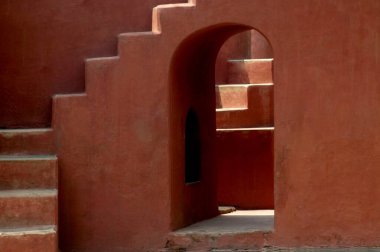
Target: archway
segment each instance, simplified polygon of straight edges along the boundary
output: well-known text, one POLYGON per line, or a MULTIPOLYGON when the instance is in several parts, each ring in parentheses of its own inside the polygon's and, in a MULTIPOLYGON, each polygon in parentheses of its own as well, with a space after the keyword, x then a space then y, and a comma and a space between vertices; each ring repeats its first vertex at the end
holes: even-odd
POLYGON ((215 146, 216 137, 215 87, 215 63, 219 50, 228 38, 236 34, 251 30, 249 26, 237 24, 220 24, 199 30, 186 38, 177 49, 172 59, 170 70, 170 124, 171 140, 170 144, 171 152, 171 210, 172 230, 189 225, 198 221, 210 218, 218 215, 218 201, 217 174, 215 146), (200 169, 200 179, 194 183, 186 183, 185 169, 186 165, 186 139, 185 135, 187 115, 190 107, 199 120, 199 139, 201 148, 200 169))
POLYGON ((266 37, 257 30, 253 29, 230 37, 222 47, 218 55, 215 75, 216 83, 216 150, 218 154, 216 161, 218 176, 218 204, 222 206, 229 206, 221 209, 222 213, 238 209, 243 210, 274 209, 274 187, 273 136, 274 130, 273 101, 273 54, 271 46, 266 37))

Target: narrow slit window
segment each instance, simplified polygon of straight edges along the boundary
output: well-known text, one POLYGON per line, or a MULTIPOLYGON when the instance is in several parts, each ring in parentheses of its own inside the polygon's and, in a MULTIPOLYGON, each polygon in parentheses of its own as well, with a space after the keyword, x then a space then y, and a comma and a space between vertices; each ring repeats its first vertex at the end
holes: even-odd
POLYGON ((199 182, 201 174, 201 147, 200 138, 199 121, 197 115, 193 109, 190 109, 187 114, 186 120, 185 131, 185 182, 190 183, 199 182))

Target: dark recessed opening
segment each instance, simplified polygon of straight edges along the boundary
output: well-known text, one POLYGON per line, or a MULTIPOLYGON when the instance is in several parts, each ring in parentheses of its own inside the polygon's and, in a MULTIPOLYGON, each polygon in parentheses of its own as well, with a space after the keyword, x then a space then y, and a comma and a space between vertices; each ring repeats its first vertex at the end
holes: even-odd
POLYGON ((194 110, 190 109, 187 114, 186 120, 185 131, 185 183, 192 183, 200 181, 201 165, 201 151, 200 142, 199 121, 197 115, 194 110))

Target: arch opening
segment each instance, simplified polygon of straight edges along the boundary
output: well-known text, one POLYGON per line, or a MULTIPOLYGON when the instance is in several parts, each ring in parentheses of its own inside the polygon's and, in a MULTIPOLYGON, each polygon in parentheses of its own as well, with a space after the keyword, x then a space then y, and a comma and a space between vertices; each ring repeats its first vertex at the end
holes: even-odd
POLYGON ((238 34, 229 38, 223 45, 218 55, 215 74, 216 84, 216 151, 219 155, 216 161, 218 176, 217 190, 219 206, 229 206, 222 209, 223 211, 242 210, 274 209, 274 170, 273 135, 274 131, 273 98, 273 52, 270 44, 266 37, 257 30, 253 29, 238 34))
MULTIPOLYGON (((228 64, 220 64, 223 53, 228 52, 223 45, 228 39, 236 34, 246 34, 237 36, 252 38, 253 33, 249 36, 245 33, 253 29, 248 26, 236 24, 220 24, 197 31, 186 38, 177 49, 172 59, 170 74, 170 124, 171 140, 170 144, 171 162, 171 226, 173 230, 189 225, 193 223, 219 215, 218 207, 221 203, 218 175, 218 159, 220 159, 218 136, 220 132, 216 131, 217 127, 218 100, 220 96, 215 85, 221 78, 228 79, 222 75, 228 73, 228 64), (196 136, 188 132, 190 117, 197 116, 198 131, 196 136), (190 152, 189 147, 194 149, 196 144, 200 153, 190 152), (190 147, 189 136, 197 143, 190 147), (194 174, 190 175, 190 167, 196 167, 194 174)), ((244 48, 251 55, 251 49, 244 48)), ((251 41, 244 41, 248 45, 251 41)))

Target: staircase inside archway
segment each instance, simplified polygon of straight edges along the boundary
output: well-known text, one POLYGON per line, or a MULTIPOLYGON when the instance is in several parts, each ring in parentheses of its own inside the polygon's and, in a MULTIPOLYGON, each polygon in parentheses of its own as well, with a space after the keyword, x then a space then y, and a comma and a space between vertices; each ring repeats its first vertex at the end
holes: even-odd
MULTIPOLYGON (((218 201, 221 215, 215 218, 200 222, 174 232, 170 234, 167 245, 168 251, 182 249, 198 251, 214 251, 211 249, 221 249, 225 251, 234 251, 238 249, 260 249, 271 243, 274 226, 274 183, 273 150, 274 125, 273 106, 273 59, 271 53, 262 52, 254 53, 256 57, 227 59, 222 68, 227 74, 224 79, 218 76, 218 65, 216 76, 217 81, 216 88, 216 163, 218 174, 218 201)), ((232 37, 232 42, 221 49, 222 55, 227 50, 231 50, 231 45, 240 41, 240 48, 242 40, 249 32, 244 35, 232 37)), ((264 38, 255 31, 251 31, 254 36, 264 38)), ((248 43, 252 50, 257 50, 258 48, 248 43)))
POLYGON ((273 58, 264 59, 249 59, 229 60, 227 65, 228 71, 227 83, 216 85, 217 102, 216 107, 216 124, 217 128, 216 143, 217 158, 216 163, 218 171, 218 197, 219 205, 228 206, 233 206, 238 209, 274 209, 273 156, 273 134, 274 130, 273 113, 273 85, 272 74, 273 58))

